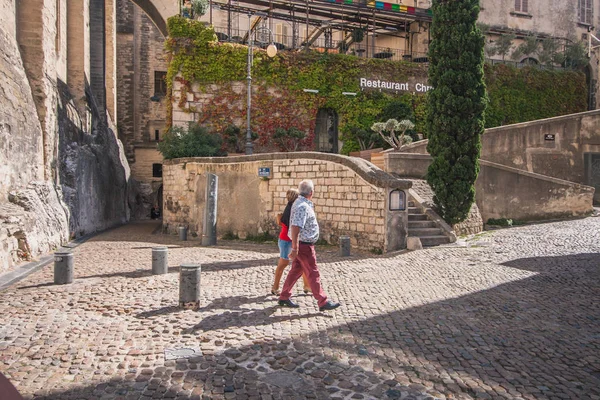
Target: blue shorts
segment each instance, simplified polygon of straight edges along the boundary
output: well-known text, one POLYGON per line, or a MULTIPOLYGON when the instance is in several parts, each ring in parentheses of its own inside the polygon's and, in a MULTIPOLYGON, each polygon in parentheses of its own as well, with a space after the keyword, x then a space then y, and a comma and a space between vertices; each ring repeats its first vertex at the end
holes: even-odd
POLYGON ((291 251, 292 247, 292 242, 290 241, 285 241, 281 239, 278 240, 278 244, 280 251, 280 258, 287 260, 289 259, 289 255, 291 251))

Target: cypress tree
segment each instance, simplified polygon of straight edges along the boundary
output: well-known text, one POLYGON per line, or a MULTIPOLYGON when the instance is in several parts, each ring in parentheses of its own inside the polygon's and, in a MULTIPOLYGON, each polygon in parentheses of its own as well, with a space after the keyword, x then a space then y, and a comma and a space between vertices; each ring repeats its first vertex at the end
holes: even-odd
POLYGON ((434 160, 428 169, 427 179, 434 192, 434 201, 439 215, 451 225, 465 220, 475 197, 474 183, 479 172, 479 159, 481 147, 480 137, 484 130, 484 113, 487 103, 483 66, 484 62, 484 37, 476 25, 479 13, 479 0, 433 0, 433 19, 431 30, 432 40, 429 51, 429 84, 434 87, 428 93, 428 110, 427 125, 429 140, 427 150, 434 160))

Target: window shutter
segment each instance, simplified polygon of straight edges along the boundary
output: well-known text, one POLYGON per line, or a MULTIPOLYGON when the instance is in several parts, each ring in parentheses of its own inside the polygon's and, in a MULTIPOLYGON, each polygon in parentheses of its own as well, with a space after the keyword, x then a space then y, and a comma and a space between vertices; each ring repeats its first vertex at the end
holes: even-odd
POLYGON ((588 24, 592 24, 593 7, 592 2, 593 4, 593 0, 586 0, 585 20, 584 22, 588 24))
POLYGON ((521 12, 528 12, 528 0, 521 0, 521 12))
POLYGON ((521 0, 515 0, 515 11, 521 11, 521 0))

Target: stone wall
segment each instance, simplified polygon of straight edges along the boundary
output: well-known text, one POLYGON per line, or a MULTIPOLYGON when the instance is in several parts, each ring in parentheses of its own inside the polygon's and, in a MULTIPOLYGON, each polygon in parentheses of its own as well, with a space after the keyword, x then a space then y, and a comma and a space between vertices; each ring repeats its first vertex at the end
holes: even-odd
POLYGON ((214 173, 219 177, 218 218, 217 224, 218 236, 230 232, 242 237, 267 232, 277 236, 278 232, 274 217, 286 207, 285 193, 288 189, 295 188, 302 179, 312 179, 315 184, 314 204, 321 229, 321 237, 331 243, 336 244, 340 235, 351 236, 352 245, 367 250, 377 249, 388 251, 404 248, 406 239, 407 211, 389 212, 387 202, 389 191, 394 188, 409 189, 411 182, 396 179, 359 159, 327 154, 302 152, 285 154, 281 153, 265 154, 247 157, 205 158, 192 158, 166 161, 163 169, 164 189, 163 225, 170 232, 175 232, 180 224, 188 226, 192 234, 201 235, 205 200, 206 173, 214 173), (263 166, 271 169, 271 179, 259 178, 258 171, 263 166))
MULTIPOLYGON (((587 112, 488 129, 483 133, 482 142, 481 159, 495 163, 530 172, 585 185, 591 185, 593 180, 586 173, 585 154, 593 153, 600 154, 600 110, 587 112), (546 135, 553 135, 553 140, 546 140, 546 135)), ((401 152, 406 153, 427 154, 427 139, 403 147, 401 152)), ((401 170, 409 172, 409 168, 417 168, 414 166, 404 165, 401 170)), ((600 201, 598 194, 600 187, 596 187, 596 201, 600 201)))
POLYGON ((134 145, 134 109, 135 93, 134 70, 134 25, 133 27, 134 4, 127 0, 116 0, 116 16, 117 66, 116 70, 117 76, 117 118, 118 136, 124 145, 127 158, 131 163, 135 160, 134 145))
MULTIPOLYGON (((476 184, 476 203, 482 218, 484 222, 491 218, 507 218, 525 221, 584 216, 593 211, 593 202, 594 188, 490 162, 486 160, 480 160, 481 169, 476 184)), ((391 152, 386 154, 386 165, 387 171, 405 177, 405 169, 409 171, 410 177, 424 178, 431 160, 430 155, 412 154, 391 152), (420 166, 421 172, 417 171, 416 166, 420 166)))
MULTIPOLYGON (((105 105, 98 101, 90 84, 90 33, 88 0, 65 0, 24 1, 0 0, 1 19, 0 38, 0 272, 22 261, 32 259, 65 243, 68 239, 126 222, 128 218, 128 167, 106 115, 105 105)), ((100 48, 95 55, 96 75, 104 68, 103 52, 100 48)), ((102 26, 105 20, 101 19, 91 22, 102 26)), ((104 34, 95 29, 96 39, 104 34)), ((98 8, 104 2, 94 2, 98 8)))

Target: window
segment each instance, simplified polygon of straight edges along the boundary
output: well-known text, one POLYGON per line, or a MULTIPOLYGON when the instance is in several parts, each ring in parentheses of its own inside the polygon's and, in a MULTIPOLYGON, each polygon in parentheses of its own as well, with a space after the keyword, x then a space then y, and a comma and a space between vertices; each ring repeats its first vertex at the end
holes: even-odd
POLYGON ((154 74, 154 95, 157 96, 165 96, 167 91, 166 82, 166 72, 162 71, 155 71, 154 74))
POLYGON ((155 129, 154 134, 154 140, 156 141, 160 141, 160 131, 157 129, 155 129))
POLYGON ((593 9, 593 0, 578 0, 578 22, 584 24, 588 25, 592 25, 593 9))
POLYGON ((528 13, 528 0, 515 0, 515 11, 517 12, 528 13))
POLYGON ((162 164, 160 163, 156 163, 152 164, 153 175, 152 175, 153 177, 162 178, 162 164))

